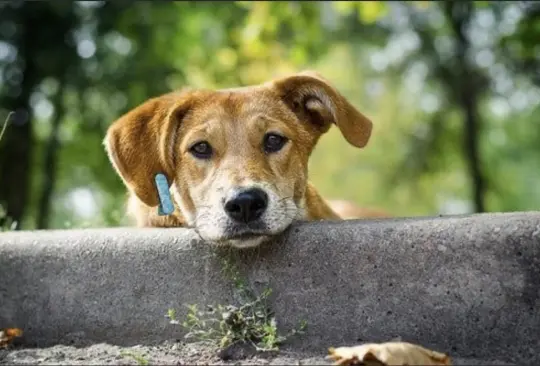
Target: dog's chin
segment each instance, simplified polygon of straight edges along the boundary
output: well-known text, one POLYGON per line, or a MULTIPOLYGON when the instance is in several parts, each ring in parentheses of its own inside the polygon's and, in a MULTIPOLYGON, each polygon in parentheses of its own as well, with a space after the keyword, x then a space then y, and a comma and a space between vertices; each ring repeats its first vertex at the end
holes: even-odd
POLYGON ((273 235, 265 233, 253 232, 255 233, 248 232, 244 232, 240 234, 236 234, 224 235, 219 237, 215 237, 209 238, 204 236, 199 233, 204 240, 214 245, 221 247, 231 247, 241 249, 254 248, 269 240, 273 235))
POLYGON ((230 222, 220 225, 202 225, 196 229, 202 239, 213 245, 222 247, 247 248, 253 248, 258 246, 278 235, 282 233, 291 225, 293 220, 290 222, 279 222, 274 221, 270 223, 260 220, 249 224, 241 224, 230 222))
POLYGON ((226 244, 231 247, 241 249, 254 248, 260 245, 266 241, 269 240, 269 236, 265 235, 254 235, 248 234, 250 235, 244 235, 236 238, 230 239, 225 240, 226 244))

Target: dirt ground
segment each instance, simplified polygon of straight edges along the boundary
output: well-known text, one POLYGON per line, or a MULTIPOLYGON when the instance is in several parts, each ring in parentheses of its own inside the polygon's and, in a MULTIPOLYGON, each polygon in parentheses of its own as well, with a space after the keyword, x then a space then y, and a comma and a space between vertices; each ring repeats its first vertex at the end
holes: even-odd
MULTIPOLYGON (((0 365, 112 365, 333 365, 330 360, 325 359, 326 354, 316 355, 310 355, 291 352, 272 352, 258 353, 251 349, 241 346, 233 346, 220 354, 216 348, 208 344, 202 343, 166 342, 156 346, 145 346, 121 347, 102 343, 80 348, 60 345, 47 348, 0 349, 0 365)), ((453 358, 451 362, 455 365, 511 365, 513 364, 493 360, 489 361, 483 360, 453 358)))
POLYGON ((216 348, 204 343, 186 343, 167 342, 157 346, 145 346, 123 347, 105 344, 96 344, 88 347, 80 348, 59 345, 47 348, 23 349, 12 349, 0 350, 0 364, 53 365, 192 365, 332 365, 331 361, 325 359, 324 355, 318 357, 302 354, 297 354, 286 352, 279 352, 257 353, 245 347, 232 347, 220 358, 216 348))

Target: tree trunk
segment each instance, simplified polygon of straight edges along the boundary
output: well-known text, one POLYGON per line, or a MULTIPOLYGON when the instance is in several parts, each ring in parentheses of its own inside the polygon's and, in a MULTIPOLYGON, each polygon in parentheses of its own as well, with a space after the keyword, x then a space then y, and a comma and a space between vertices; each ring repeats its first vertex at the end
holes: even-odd
POLYGON ((64 95, 64 81, 60 79, 60 86, 54 98, 53 105, 55 111, 52 120, 52 127, 50 135, 45 148, 45 155, 43 169, 43 183, 38 205, 37 226, 38 229, 47 229, 49 226, 49 222, 51 206, 51 200, 55 187, 57 167, 57 153, 60 147, 59 138, 59 132, 62 121, 65 115, 65 108, 63 99, 64 95))
POLYGON ((480 123, 478 115, 478 94, 475 88, 470 88, 468 91, 463 93, 461 102, 464 115, 464 151, 472 186, 472 191, 475 209, 476 212, 485 212, 485 192, 486 190, 485 179, 482 172, 479 148, 479 141, 480 123))
POLYGON ((456 46, 457 73, 458 77, 452 84, 454 85, 453 92, 454 99, 459 105, 462 110, 464 117, 464 154, 470 178, 475 211, 482 212, 486 211, 485 202, 486 181, 482 171, 479 144, 479 139, 481 124, 478 108, 478 104, 480 100, 480 78, 477 71, 472 67, 467 59, 467 55, 470 51, 470 43, 466 34, 466 28, 473 12, 474 2, 445 1, 443 7, 455 36, 456 46))

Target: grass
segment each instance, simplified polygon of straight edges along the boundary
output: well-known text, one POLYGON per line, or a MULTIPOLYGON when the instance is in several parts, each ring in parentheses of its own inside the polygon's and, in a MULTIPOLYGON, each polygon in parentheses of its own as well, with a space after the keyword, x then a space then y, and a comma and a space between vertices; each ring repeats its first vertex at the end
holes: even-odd
POLYGON ((17 222, 12 220, 11 218, 7 216, 7 213, 3 206, 0 203, 0 232, 12 231, 15 230, 16 226, 17 226, 17 222))
MULTIPOLYGON (((15 229, 17 225, 17 222, 8 217, 6 209, 0 204, 0 232, 11 231, 15 229)), ((6 118, 6 119, 0 132, 0 141, 1 141, 6 130, 9 122, 13 113, 14 112, 10 112, 6 118)))
POLYGON ((181 323, 176 319, 176 313, 174 309, 169 310, 167 315, 172 324, 179 324, 187 330, 186 339, 192 339, 200 341, 210 341, 222 349, 237 343, 251 344, 258 351, 274 351, 279 350, 279 346, 293 335, 302 334, 308 324, 303 320, 298 327, 284 335, 280 334, 277 327, 277 322, 274 314, 268 306, 267 301, 272 292, 268 287, 257 295, 247 284, 234 264, 226 258, 223 262, 223 271, 225 276, 233 282, 235 290, 241 299, 239 305, 226 305, 206 306, 202 309, 199 305, 189 305, 185 320, 181 323))
POLYGON ((11 111, 6 118, 6 120, 5 120, 1 131, 0 132, 0 141, 1 141, 6 130, 9 122, 11 118, 11 116, 15 113, 11 111))
POLYGON ((134 352, 130 351, 121 351, 120 354, 121 356, 134 359, 138 364, 138 365, 145 366, 149 364, 149 361, 143 356, 134 352))

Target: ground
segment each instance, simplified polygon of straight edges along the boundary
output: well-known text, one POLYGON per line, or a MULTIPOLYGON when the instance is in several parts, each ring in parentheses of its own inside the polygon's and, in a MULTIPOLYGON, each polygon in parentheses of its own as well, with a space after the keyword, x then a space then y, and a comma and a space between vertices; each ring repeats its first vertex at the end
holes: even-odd
POLYGON ((0 364, 51 365, 142 365, 147 361, 149 365, 192 365, 196 364, 203 365, 331 365, 331 361, 325 359, 324 355, 317 357, 289 352, 271 352, 254 354, 241 348, 230 350, 229 357, 243 359, 223 361, 218 355, 218 350, 210 345, 203 343, 190 343, 166 342, 157 346, 145 346, 123 347, 105 344, 96 344, 89 347, 80 348, 59 345, 47 348, 0 350, 0 364))
MULTIPOLYGON (((326 353, 318 355, 312 355, 289 352, 270 352, 254 354, 243 347, 231 347, 225 355, 233 358, 226 361, 219 357, 217 348, 205 343, 166 342, 156 346, 146 346, 120 347, 103 343, 81 348, 59 345, 47 348, 23 349, 0 349, 0 365, 87 365, 219 365, 333 365, 330 360, 325 359, 326 353)), ((453 358, 453 365, 512 365, 512 364, 494 360, 484 360, 453 358)))

